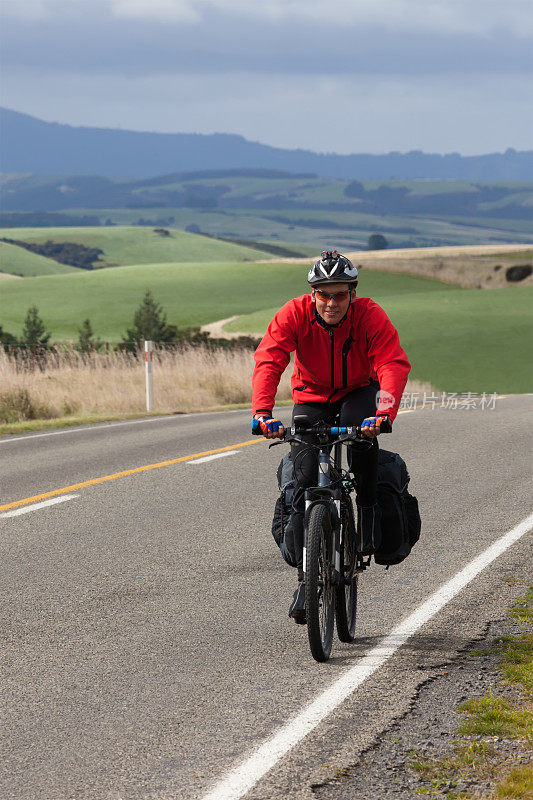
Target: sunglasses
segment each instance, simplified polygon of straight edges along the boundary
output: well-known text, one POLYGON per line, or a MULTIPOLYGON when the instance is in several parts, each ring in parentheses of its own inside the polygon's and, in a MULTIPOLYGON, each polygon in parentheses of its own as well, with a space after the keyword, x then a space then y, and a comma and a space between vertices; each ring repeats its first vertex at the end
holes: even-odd
POLYGON ((319 289, 315 287, 314 291, 316 296, 321 300, 327 302, 330 300, 337 302, 341 302, 345 300, 350 294, 350 290, 345 290, 330 294, 319 289))

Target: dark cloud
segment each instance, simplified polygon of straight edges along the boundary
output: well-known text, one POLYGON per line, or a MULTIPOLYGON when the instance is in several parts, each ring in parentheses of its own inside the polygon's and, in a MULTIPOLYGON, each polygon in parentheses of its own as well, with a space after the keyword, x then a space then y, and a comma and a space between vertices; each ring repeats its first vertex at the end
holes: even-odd
MULTIPOLYGON (((530 149, 533 126, 530 77, 533 67, 533 48, 513 16, 513 25, 494 27, 494 9, 504 18, 503 8, 492 1, 493 15, 477 28, 470 5, 459 0, 446 0, 446 4, 422 0, 380 0, 381 17, 386 18, 385 9, 410 8, 410 15, 395 27, 389 18, 381 27, 372 0, 357 4, 368 11, 364 24, 345 24, 341 11, 351 9, 353 0, 323 0, 326 11, 332 5, 332 15, 313 22, 307 14, 277 20, 254 17, 244 0, 229 0, 230 9, 221 14, 222 0, 197 3, 205 17, 195 22, 114 17, 109 0, 44 0, 45 16, 6 16, 0 29, 4 76, 3 105, 50 120, 80 125, 119 126, 140 130, 239 133, 254 140, 285 147, 304 147, 321 151, 352 152, 421 149, 442 152, 480 153, 508 148, 530 149), (333 126, 311 124, 325 107, 339 110, 333 126), (431 12, 440 8, 449 25, 439 31, 431 12), (457 32, 452 33, 455 8, 471 15, 466 21, 457 18, 457 32)), ((134 7, 165 9, 171 0, 131 0, 134 7)), ((14 9, 29 8, 29 0, 8 0, 14 9)), ((519 0, 511 0, 514 9, 526 5, 519 0)), ((269 6, 280 5, 283 0, 268 0, 269 6)), ((38 15, 40 0, 34 0, 33 9, 38 15)), ((180 0, 184 8, 197 0, 180 0)), ((316 8, 320 0, 308 0, 316 8)))
POLYGON ((400 34, 375 27, 345 29, 306 22, 260 22, 213 14, 202 24, 159 23, 148 20, 118 20, 104 13, 82 19, 72 16, 35 21, 5 18, 1 33, 4 66, 10 68, 28 68, 128 75, 147 75, 161 73, 200 73, 241 72, 303 74, 457 74, 462 72, 527 73, 533 69, 533 49, 530 43, 509 33, 487 36, 441 34, 424 31, 400 34))

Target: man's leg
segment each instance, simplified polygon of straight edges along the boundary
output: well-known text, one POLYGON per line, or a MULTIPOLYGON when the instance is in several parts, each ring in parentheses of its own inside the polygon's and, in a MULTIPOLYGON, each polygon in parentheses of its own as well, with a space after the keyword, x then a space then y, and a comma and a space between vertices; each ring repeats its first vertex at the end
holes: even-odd
MULTIPOLYGON (((299 580, 303 580, 303 522, 305 507, 305 490, 310 486, 317 484, 318 458, 315 448, 296 443, 291 443, 291 457, 294 467, 296 484, 293 502, 293 510, 292 515, 295 545, 295 551, 297 563, 299 580)), ((305 416, 309 425, 322 422, 333 424, 334 412, 330 405, 319 403, 296 404, 293 409, 292 417, 293 425, 295 416, 305 416)), ((311 433, 300 437, 305 441, 316 442, 316 438, 311 433)))
MULTIPOLYGON (((303 444, 291 443, 291 457, 294 467, 296 484, 292 508, 291 520, 294 534, 294 546, 297 565, 299 586, 295 593, 289 613, 296 621, 301 623, 305 622, 304 587, 302 583, 304 579, 303 560, 304 528, 305 498, 305 490, 310 486, 317 485, 318 459, 316 450, 303 444)), ((293 409, 292 419, 294 424, 295 416, 305 416, 310 425, 320 422, 333 423, 335 414, 333 409, 326 404, 316 403, 296 404, 293 409)), ((302 435, 303 441, 316 441, 312 434, 302 435)))
MULTIPOLYGON (((348 449, 349 466, 355 477, 357 486, 357 501, 364 506, 373 505, 376 501, 376 491, 378 460, 378 446, 377 439, 373 439, 371 448, 365 443, 352 445, 348 449)), ((365 418, 375 416, 377 409, 377 394, 379 390, 379 384, 374 381, 369 385, 355 390, 343 398, 340 413, 340 425, 360 426, 365 418)))
MULTIPOLYGON (((377 438, 360 444, 356 443, 348 448, 348 458, 349 466, 355 477, 359 535, 363 544, 363 552, 372 550, 372 544, 375 540, 375 528, 379 514, 376 496, 379 448, 377 438)), ((379 390, 379 385, 376 381, 369 385, 355 390, 345 397, 342 402, 340 416, 340 425, 359 426, 365 418, 375 416, 377 408, 377 394, 379 390)))

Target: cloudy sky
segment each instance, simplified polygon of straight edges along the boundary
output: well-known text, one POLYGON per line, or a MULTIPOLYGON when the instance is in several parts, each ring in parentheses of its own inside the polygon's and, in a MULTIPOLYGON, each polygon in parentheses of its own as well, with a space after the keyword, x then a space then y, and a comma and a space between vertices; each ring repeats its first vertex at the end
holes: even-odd
POLYGON ((45 119, 72 124, 171 132, 236 132, 252 140, 283 147, 342 153, 421 150, 470 154, 516 149, 533 149, 533 0, 248 0, 3 0, 2 40, 3 66, 1 105, 45 119))

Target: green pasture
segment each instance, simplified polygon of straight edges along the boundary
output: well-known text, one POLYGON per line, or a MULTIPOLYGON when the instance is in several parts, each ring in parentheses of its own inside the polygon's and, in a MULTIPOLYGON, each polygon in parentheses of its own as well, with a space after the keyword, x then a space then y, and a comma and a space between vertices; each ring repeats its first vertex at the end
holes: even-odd
MULTIPOLYGON (((436 389, 451 392, 479 392, 520 393, 533 391, 533 349, 531 345, 533 287, 512 287, 494 291, 466 289, 434 283, 432 289, 423 291, 396 291, 394 285, 373 288, 370 279, 361 293, 372 297, 383 306, 400 333, 401 342, 412 364, 411 378, 430 382, 436 389)), ((228 325, 227 329, 259 334, 263 333, 277 308, 273 306, 242 317, 228 325)))
MULTIPOLYGON (((40 275, 57 274, 64 274, 77 271, 76 268, 61 264, 54 260, 29 251, 21 247, 3 242, 0 242, 0 271, 6 273, 28 277, 40 275)), ((17 238, 8 234, 6 238, 17 238)), ((5 235, 2 232, 0 236, 5 235)))
MULTIPOLYGON (((113 342, 119 341, 127 326, 131 325, 133 314, 148 287, 164 308, 170 323, 185 327, 200 325, 237 314, 247 314, 251 311, 282 305, 288 298, 308 292, 307 269, 303 264, 274 263, 252 264, 218 263, 140 265, 93 271, 77 270, 75 274, 39 277, 31 280, 5 281, 0 294, 0 322, 6 330, 16 335, 21 333, 25 314, 30 305, 35 303, 54 340, 68 340, 77 337, 77 327, 83 319, 89 317, 94 331, 100 338, 113 342)), ((366 294, 378 297, 390 293, 398 295, 432 292, 436 285, 449 292, 450 288, 426 279, 367 271, 361 278, 361 290, 366 294)))
MULTIPOLYGON (((69 215, 97 215, 103 224, 109 219, 118 226, 132 225, 141 217, 152 220, 172 218, 172 231, 196 224, 206 234, 231 238, 244 238, 255 241, 283 245, 311 254, 329 246, 347 249, 366 249, 369 235, 374 232, 384 233, 393 248, 413 244, 417 246, 435 245, 441 243, 447 245, 468 245, 513 242, 532 242, 531 222, 527 220, 490 219, 440 216, 432 217, 358 213, 355 202, 353 210, 311 209, 256 209, 247 207, 220 209, 170 208, 158 206, 144 209, 67 209, 69 215), (305 219, 312 224, 300 224, 305 219)), ((323 189, 317 188, 318 196, 323 196, 323 189)), ((175 257, 164 260, 182 260, 175 257)))
MULTIPOLYGON (((8 228, 0 229, 0 237, 29 242, 43 243, 49 240, 57 242, 72 242, 89 247, 103 250, 101 266, 130 265, 176 262, 231 261, 240 262, 259 258, 264 254, 255 249, 220 241, 174 229, 169 229, 170 235, 166 236, 156 233, 152 227, 130 226, 96 227, 20 228, 8 228)), ((20 248, 19 263, 24 264, 24 259, 28 256, 28 263, 37 256, 23 248, 20 248)), ((65 266, 65 271, 71 269, 65 266)))
MULTIPOLYGON (((476 231, 479 236, 484 230, 490 235, 492 231, 497 231, 501 234, 505 232, 506 234, 504 241, 511 241, 510 234, 519 234, 512 237, 512 242, 517 243, 522 242, 527 243, 532 241, 531 228, 531 220, 520 220, 500 218, 496 219, 488 219, 480 217, 446 217, 448 223, 456 225, 457 227, 468 226, 476 231)), ((485 243, 480 240, 480 244, 485 243)))
MULTIPOLYGON (((273 263, 175 263, 128 266, 107 270, 86 271, 78 270, 73 274, 42 276, 31 280, 3 281, 0 293, 0 324, 9 332, 20 335, 27 308, 35 303, 54 341, 77 339, 77 328, 86 317, 90 318, 95 334, 106 341, 117 342, 128 327, 146 289, 150 288, 167 313, 168 321, 181 327, 195 326, 235 315, 240 315, 230 329, 262 334, 275 311, 288 299, 308 291, 305 272, 301 264, 273 263)), ((399 330, 402 343, 412 363, 412 378, 430 382, 438 390, 465 392, 533 392, 531 340, 531 309, 533 287, 511 287, 493 291, 464 289, 421 278, 367 271, 362 271, 359 294, 372 297, 383 306, 399 330)))

